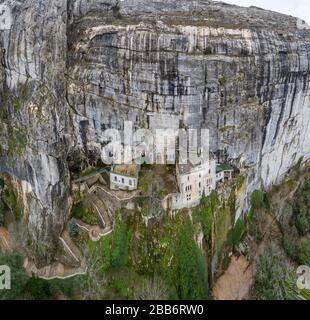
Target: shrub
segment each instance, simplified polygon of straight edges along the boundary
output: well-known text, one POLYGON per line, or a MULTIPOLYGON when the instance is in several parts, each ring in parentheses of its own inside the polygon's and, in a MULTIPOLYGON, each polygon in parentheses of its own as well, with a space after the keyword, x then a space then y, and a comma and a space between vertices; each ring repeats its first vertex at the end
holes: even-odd
POLYGON ((218 80, 219 85, 221 86, 225 86, 226 82, 227 82, 226 78, 222 76, 222 78, 221 76, 218 80))
POLYGON ((168 290, 164 281, 158 276, 155 276, 151 279, 146 279, 142 282, 138 288, 136 295, 137 295, 138 299, 143 300, 166 300, 168 297, 168 290))
POLYGON ((256 190, 252 193, 251 198, 251 203, 252 209, 257 210, 257 209, 261 209, 265 207, 265 194, 263 192, 259 190, 256 190))
POLYGON ((75 219, 71 219, 68 226, 69 230, 69 233, 71 237, 76 237, 78 234, 78 227, 77 223, 75 219))
POLYGON ((22 216, 22 210, 19 204, 18 198, 14 191, 11 189, 7 187, 6 187, 4 191, 4 196, 3 198, 8 207, 12 210, 16 219, 16 220, 20 220, 22 216))
POLYGON ((257 264, 257 268, 254 283, 254 287, 255 293, 257 298, 261 300, 286 300, 292 298, 292 288, 295 288, 296 284, 295 272, 290 266, 286 260, 286 257, 281 249, 274 245, 270 245, 259 258, 257 264))
POLYGON ((24 289, 27 294, 31 296, 34 300, 46 300, 50 298, 51 297, 51 293, 48 281, 32 276, 28 281, 24 289))
POLYGON ((306 181, 297 191, 294 197, 293 208, 293 220, 296 227, 300 235, 304 236, 305 235, 309 233, 310 233, 310 182, 306 181))
POLYGON ((23 265, 24 259, 22 255, 18 253, 9 253, 0 251, 0 265, 6 265, 10 267, 11 271, 11 290, 0 290, 0 300, 3 299, 7 300, 8 299, 22 299, 24 296, 24 289, 27 282, 29 278, 24 269, 23 265))
POLYGON ((187 219, 181 229, 176 243, 175 254, 175 267, 174 282, 179 299, 186 300, 206 299, 208 296, 208 283, 207 266, 203 255, 193 239, 193 227, 190 220, 187 219))
POLYGON ((245 176, 239 174, 236 179, 236 186, 237 190, 241 189, 241 188, 243 185, 245 181, 245 176))
POLYGON ((4 223, 5 219, 5 210, 4 205, 1 199, 0 200, 0 225, 1 227, 4 223))
POLYGON ((199 222, 200 222, 202 226, 202 230, 204 234, 205 241, 209 241, 211 236, 212 224, 213 219, 212 214, 212 207, 211 198, 209 197, 205 197, 205 195, 203 195, 199 206, 194 209, 194 216, 198 223, 199 222))
POLYGON ((87 224, 92 225, 96 225, 98 222, 96 214, 89 208, 85 206, 83 202, 80 202, 73 205, 71 213, 72 213, 72 217, 76 218, 81 220, 87 224))
POLYGON ((310 265, 310 238, 306 238, 299 241, 296 247, 296 259, 299 264, 306 265, 310 265))
POLYGON ((115 226, 113 235, 112 237, 111 246, 110 261, 111 267, 118 268, 124 266, 128 263, 129 249, 129 245, 131 237, 131 234, 128 229, 126 224, 122 223, 119 221, 115 226))
POLYGON ((228 241, 230 245, 234 248, 239 245, 239 244, 242 240, 246 230, 246 225, 243 219, 239 218, 234 227, 229 231, 228 236, 228 241))
POLYGON ((287 256, 291 258, 295 261, 296 261, 296 244, 294 240, 289 236, 285 234, 283 238, 282 245, 285 252, 287 256))

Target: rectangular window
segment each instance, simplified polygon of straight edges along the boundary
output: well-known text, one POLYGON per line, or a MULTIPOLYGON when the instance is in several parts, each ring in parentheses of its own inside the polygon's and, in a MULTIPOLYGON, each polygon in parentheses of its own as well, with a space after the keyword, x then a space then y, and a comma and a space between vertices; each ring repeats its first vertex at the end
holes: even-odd
POLYGON ((117 177, 115 175, 114 180, 115 181, 117 182, 117 177))
POLYGON ((123 177, 122 180, 123 185, 125 182, 123 177))
POLYGON ((132 186, 132 181, 133 180, 129 179, 129 185, 132 186))

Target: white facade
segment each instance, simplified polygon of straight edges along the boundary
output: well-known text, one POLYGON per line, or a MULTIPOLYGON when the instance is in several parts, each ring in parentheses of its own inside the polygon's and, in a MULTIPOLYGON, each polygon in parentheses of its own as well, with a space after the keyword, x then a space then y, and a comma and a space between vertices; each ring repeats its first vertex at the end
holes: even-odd
POLYGON ((137 189, 138 185, 138 178, 139 174, 140 166, 139 166, 135 164, 129 164, 127 165, 115 165, 112 169, 110 173, 110 189, 113 190, 127 190, 132 191, 137 189))
POLYGON ((226 180, 231 180, 232 178, 233 170, 222 170, 224 171, 217 172, 216 175, 216 183, 224 182, 226 180))
POLYGON ((217 173, 216 174, 216 182, 224 182, 225 178, 224 173, 224 171, 222 171, 217 173))
POLYGON ((136 177, 132 177, 115 173, 111 172, 110 175, 110 189, 113 190, 127 190, 132 191, 137 189, 138 185, 138 180, 136 177))
POLYGON ((177 180, 180 192, 176 194, 172 194, 170 197, 170 208, 174 210, 193 207, 199 205, 202 195, 209 196, 212 191, 216 189, 216 164, 215 160, 211 160, 207 162, 197 166, 188 165, 184 166, 180 165, 177 170, 177 180))

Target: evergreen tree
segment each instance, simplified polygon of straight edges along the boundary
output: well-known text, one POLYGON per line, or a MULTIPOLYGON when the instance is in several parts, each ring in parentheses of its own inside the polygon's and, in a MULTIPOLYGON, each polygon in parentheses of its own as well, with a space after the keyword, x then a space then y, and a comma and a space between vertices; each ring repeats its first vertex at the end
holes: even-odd
POLYGON ((180 299, 191 300, 206 299, 208 296, 208 283, 207 268, 204 256, 194 241, 194 236, 193 227, 190 220, 187 219, 181 229, 179 235, 175 251, 175 283, 177 294, 180 299))

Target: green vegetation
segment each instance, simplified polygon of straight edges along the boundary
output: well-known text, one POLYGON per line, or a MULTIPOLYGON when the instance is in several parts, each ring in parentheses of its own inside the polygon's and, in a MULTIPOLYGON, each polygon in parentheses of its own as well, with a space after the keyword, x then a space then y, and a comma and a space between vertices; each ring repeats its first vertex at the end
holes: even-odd
POLYGON ((170 165, 166 166, 162 165, 147 165, 142 165, 139 177, 139 186, 138 188, 146 193, 150 194, 151 193, 155 193, 159 198, 163 198, 167 194, 176 192, 175 173, 175 165, 170 165))
POLYGON ((72 217, 83 221, 85 223, 91 225, 95 225, 98 223, 96 214, 94 213, 92 209, 87 206, 82 202, 77 202, 79 203, 74 204, 71 211, 72 217))
POLYGON ((111 249, 110 254, 109 260, 110 262, 110 266, 113 268, 119 268, 123 266, 126 266, 128 262, 129 252, 129 245, 131 238, 131 233, 128 229, 126 224, 122 224, 120 221, 116 223, 113 235, 110 244, 111 249))
MULTIPOLYGON (((203 196, 200 205, 193 210, 193 221, 195 226, 200 226, 204 235, 204 239, 206 243, 209 262, 215 253, 217 256, 218 265, 219 270, 227 268, 229 263, 228 253, 233 249, 233 245, 238 241, 236 240, 239 224, 238 224, 236 229, 231 230, 232 223, 234 218, 235 212, 236 197, 234 188, 232 188, 229 198, 223 201, 216 192, 212 192, 210 196, 207 197, 203 196), (232 244, 232 238, 235 242, 232 244)), ((242 236, 245 230, 242 230, 242 236)), ((240 236, 239 235, 241 241, 241 234, 240 236)))
POLYGON ((293 221, 300 235, 304 236, 305 235, 310 233, 310 180, 306 180, 303 185, 299 188, 294 197, 293 208, 293 221))
POLYGON ((34 300, 46 300, 50 298, 51 297, 51 293, 50 289, 49 284, 48 282, 42 279, 32 276, 34 277, 29 278, 29 279, 26 284, 24 289, 27 294, 31 296, 34 300))
POLYGON ((17 96, 13 95, 12 98, 12 104, 15 111, 19 110, 20 109, 21 109, 22 104, 20 99, 17 96))
POLYGON ((214 223, 213 222, 214 228, 214 237, 212 241, 214 246, 216 246, 217 250, 218 260, 220 266, 226 254, 231 248, 226 247, 231 245, 228 240, 228 234, 233 222, 232 217, 235 212, 234 211, 232 215, 230 204, 225 202, 221 207, 218 200, 217 206, 214 223))
POLYGON ((5 103, 3 103, 3 94, 0 94, 0 102, 1 106, 0 111, 0 120, 4 122, 7 121, 9 113, 8 115, 8 112, 7 107, 5 103))
POLYGON ((10 128, 8 134, 9 139, 8 140, 8 152, 10 156, 22 156, 24 153, 27 143, 27 138, 26 131, 22 128, 10 128))
POLYGON ((265 193, 259 190, 255 190, 251 196, 251 208, 249 213, 247 217, 247 225, 249 233, 255 238, 257 245, 263 240, 266 230, 265 230, 267 222, 267 214, 266 210, 268 206, 265 193))
MULTIPOLYGON (((155 219, 146 219, 154 214, 147 198, 136 199, 136 203, 140 209, 139 214, 124 209, 120 211, 112 233, 96 243, 88 243, 89 251, 89 274, 80 281, 87 298, 104 299, 145 299, 149 298, 160 299, 207 299, 209 295, 208 268, 212 262, 216 260, 216 269, 220 275, 229 266, 231 250, 237 249, 248 231, 264 249, 258 259, 255 259, 257 270, 252 294, 258 299, 292 299, 302 293, 296 293, 296 281, 295 270, 296 265, 309 263, 309 234, 300 235, 295 224, 295 219, 300 212, 289 210, 276 220, 274 216, 274 190, 266 195, 263 191, 255 190, 251 197, 251 209, 249 215, 239 219, 232 228, 235 217, 236 196, 235 189, 240 190, 245 178, 241 175, 229 194, 222 195, 214 192, 208 197, 203 196, 200 205, 193 209, 190 220, 188 210, 180 210, 172 217, 167 214, 158 214, 155 219), (195 240, 203 232, 202 251, 197 245, 195 240)), ((158 197, 158 191, 149 167, 142 166, 142 183, 150 196, 158 197)), ((300 199, 306 202, 307 192, 300 198, 300 188, 293 203, 300 199)), ((252 248, 252 243, 246 238, 245 248, 252 248)), ((164 169, 166 175, 175 168, 164 169)), ((291 187, 285 183, 285 188, 291 187)), ((158 182, 159 175, 155 175, 158 182)))
POLYGON ((203 233, 204 233, 205 240, 209 242, 211 240, 211 236, 213 220, 213 213, 215 209, 216 203, 216 195, 212 193, 212 196, 208 197, 207 198, 204 194, 202 197, 200 205, 198 207, 194 208, 193 213, 194 221, 200 223, 201 223, 203 233))
POLYGON ((3 202, 1 198, 0 199, 0 226, 2 226, 4 224, 5 220, 5 207, 3 202))
POLYGON ((283 247, 288 257, 290 257, 296 264, 301 265, 310 265, 310 239, 309 237, 305 238, 301 238, 295 237, 291 234, 289 235, 285 235, 283 241, 283 247))
POLYGON ((150 187, 154 181, 155 180, 155 176, 153 172, 154 171, 149 170, 147 166, 143 166, 145 167, 142 167, 139 178, 139 187, 138 185, 139 190, 141 190, 145 192, 148 192, 150 187))
POLYGON ((0 299, 11 300, 20 299, 43 300, 52 299, 61 294, 69 298, 73 298, 74 294, 74 287, 76 289, 80 280, 79 277, 63 280, 54 280, 48 281, 34 277, 29 277, 25 271, 23 266, 24 258, 20 253, 9 253, 0 251, 0 265, 6 265, 10 267, 11 271, 11 290, 0 290, 0 299))
POLYGON ((237 175, 236 180, 236 189, 239 190, 241 189, 245 181, 245 176, 243 175, 239 175, 241 174, 237 175))
POLYGON ((295 259, 299 264, 304 265, 310 265, 310 237, 306 238, 305 238, 298 241, 296 248, 296 257, 295 259))
POLYGON ((251 198, 251 206, 252 210, 256 210, 261 209, 265 207, 266 201, 265 195, 262 191, 258 190, 256 190, 252 193, 251 198))
POLYGON ((298 265, 310 265, 310 249, 309 218, 310 176, 309 166, 300 169, 300 164, 291 170, 290 174, 283 183, 275 187, 266 195, 256 191, 251 197, 252 208, 250 218, 250 230, 252 235, 259 240, 263 240, 262 244, 265 248, 257 262, 254 289, 254 293, 258 299, 310 299, 309 291, 305 290, 299 291, 296 285, 296 272, 298 265), (292 190, 297 190, 292 196, 292 190))
POLYGON ((218 81, 219 85, 221 86, 225 86, 227 81, 225 77, 223 76, 219 78, 218 81))
POLYGON ((254 287, 256 295, 256 298, 264 300, 275 300, 292 299, 292 290, 296 285, 296 279, 294 269, 289 265, 283 252, 280 248, 274 245, 269 246, 260 257, 257 264, 257 271, 256 271, 254 287))
POLYGON ((103 238, 97 243, 91 243, 90 246, 91 254, 96 253, 97 249, 100 252, 101 262, 100 268, 104 271, 110 271, 113 269, 118 269, 127 266, 129 261, 129 251, 130 243, 132 235, 128 228, 127 222, 122 221, 120 217, 119 217, 115 224, 113 233, 103 238))
POLYGON ((75 218, 71 219, 68 225, 69 233, 72 238, 74 238, 78 235, 79 231, 77 223, 75 219, 73 219, 75 218))
POLYGON ((143 208, 146 202, 147 202, 147 198, 145 197, 139 197, 134 199, 135 204, 141 208, 143 208))
POLYGON ((282 212, 281 226, 283 233, 282 245, 287 255, 297 264, 310 264, 310 209, 309 211, 310 181, 307 177, 297 190, 294 195, 292 203, 287 203, 282 212))
POLYGON ((206 299, 208 296, 208 283, 207 268, 205 258, 193 239, 194 235, 193 228, 189 219, 187 220, 180 231, 176 245, 175 252, 175 271, 174 282, 177 294, 179 299, 191 300, 202 299, 206 299))
POLYGON ((4 90, 0 95, 0 102, 1 106, 0 111, 0 119, 4 121, 7 121, 8 119, 10 106, 12 106, 14 112, 16 112, 20 110, 22 106, 22 98, 16 95, 12 92, 8 90, 4 90))
POLYGON ((135 288, 141 281, 141 276, 136 273, 135 268, 131 265, 129 257, 132 234, 129 230, 127 220, 123 221, 119 215, 112 234, 102 238, 99 242, 88 242, 89 252, 88 262, 90 267, 87 276, 81 281, 81 291, 86 299, 134 299, 135 288))
POLYGON ((240 217, 232 229, 229 231, 228 236, 228 241, 233 248, 236 248, 241 242, 246 232, 246 225, 245 221, 241 218, 240 217))
MULTIPOLYGON (((96 272, 90 272, 95 275, 96 283, 102 283, 102 286, 92 293, 92 298, 111 299, 115 298, 130 299, 136 298, 173 299, 181 298, 188 299, 206 299, 208 295, 208 276, 206 258, 194 240, 195 228, 188 216, 181 213, 174 219, 164 216, 163 221, 156 219, 151 228, 147 227, 140 215, 132 215, 121 212, 116 221, 113 233, 103 238, 97 243, 90 243, 90 263, 95 266, 96 272)), ((83 281, 83 287, 92 279, 83 281)))
POLYGON ((10 209, 13 213, 16 220, 20 220, 22 216, 22 211, 21 207, 19 203, 18 197, 14 191, 15 190, 8 188, 10 187, 6 187, 4 190, 3 195, 3 199, 6 204, 10 209))
POLYGON ((0 299, 16 299, 23 296, 24 292, 24 288, 28 280, 28 277, 24 270, 23 265, 23 258, 20 254, 16 253, 11 254, 0 251, 0 265, 6 265, 10 267, 11 271, 11 290, 0 290, 0 299))
POLYGON ((136 298, 142 300, 167 300, 168 298, 168 290, 164 281, 158 276, 154 276, 154 278, 150 279, 144 279, 137 290, 136 294, 136 298))

